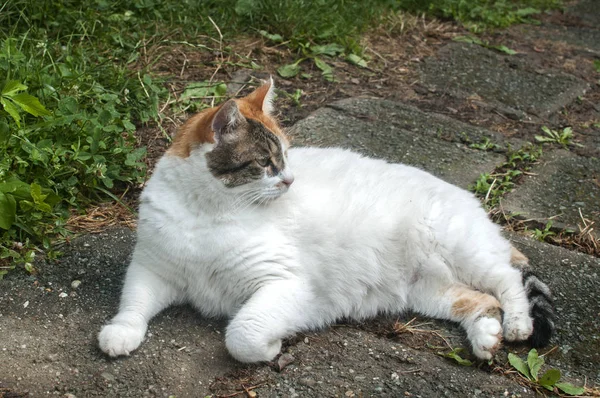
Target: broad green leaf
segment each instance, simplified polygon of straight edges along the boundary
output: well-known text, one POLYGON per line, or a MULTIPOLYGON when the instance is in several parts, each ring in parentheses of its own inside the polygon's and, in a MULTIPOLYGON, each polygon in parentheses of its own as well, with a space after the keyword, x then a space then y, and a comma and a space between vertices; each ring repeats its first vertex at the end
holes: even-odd
POLYGON ((103 183, 107 188, 111 189, 114 187, 114 183, 112 179, 108 177, 102 177, 101 179, 103 183))
POLYGON ((31 195, 35 203, 37 208, 43 212, 50 213, 52 210, 51 206, 45 202, 46 197, 47 199, 48 194, 42 194, 42 188, 39 184, 33 183, 31 185, 31 195))
POLYGON ((281 35, 277 34, 271 34, 268 32, 264 30, 259 30, 259 33, 264 37, 274 42, 279 42, 277 43, 283 42, 283 38, 281 35))
POLYGON ((335 56, 344 52, 344 47, 336 43, 330 43, 332 44, 320 45, 314 46, 310 48, 311 53, 315 55, 322 55, 335 56))
POLYGON ((18 81, 12 80, 13 81, 8 81, 3 88, 1 94, 7 96, 11 97, 19 92, 27 89, 27 86, 26 86, 22 84, 18 81))
POLYGON ((455 360, 457 363, 463 366, 472 366, 473 362, 460 356, 459 353, 463 351, 463 349, 461 348, 455 348, 450 352, 446 353, 440 352, 438 352, 438 355, 441 355, 447 358, 455 360))
POLYGON ((527 358, 527 362, 530 372, 531 376, 536 380, 538 379, 538 374, 541 367, 544 363, 545 362, 543 357, 539 357, 536 349, 531 349, 529 353, 527 358))
POLYGON ((259 2, 256 0, 238 0, 235 5, 234 9, 237 14, 243 16, 251 16, 255 11, 259 10, 259 2))
POLYGON ((19 199, 32 199, 30 191, 30 185, 15 178, 9 178, 4 182, 0 183, 0 192, 5 193, 9 193, 19 199))
MULTIPOLYGON (((560 379, 561 375, 560 371, 557 369, 550 369, 547 371, 539 378, 538 383, 546 388, 554 386, 558 381, 560 379)), ((552 387, 548 389, 552 390, 552 387)))
POLYGON ((10 135, 9 129, 9 125, 3 120, 0 120, 0 144, 8 139, 10 135))
POLYGON ((527 8, 522 8, 517 10, 516 13, 518 16, 523 17, 529 16, 532 15, 540 14, 542 12, 538 9, 530 7, 529 7, 527 8))
POLYGON ((536 141, 541 142, 555 142, 556 140, 552 138, 548 137, 541 136, 537 135, 535 135, 535 137, 536 141))
POLYGON ((30 114, 34 116, 51 115, 51 113, 41 104, 37 98, 31 95, 25 93, 21 93, 15 95, 10 98, 25 111, 30 114))
POLYGON ((563 383, 556 383, 555 386, 566 394, 575 396, 582 395, 585 393, 585 388, 575 386, 570 383, 565 382, 563 383))
POLYGON ((227 85, 224 83, 220 83, 215 86, 213 91, 214 95, 218 97, 222 97, 226 95, 227 89, 227 85))
POLYGON ((471 36, 458 36, 453 38, 453 41, 459 42, 472 43, 470 44, 484 45, 484 42, 482 41, 478 38, 471 36))
POLYGON ((493 48, 499 51, 510 55, 514 55, 518 53, 516 51, 509 48, 504 45, 497 45, 499 46, 494 46, 493 48))
POLYGON ((9 194, 5 194, 0 191, 0 228, 7 230, 11 227, 15 220, 16 216, 16 202, 13 196, 9 194))
POLYGON ((123 119, 122 122, 124 128, 129 131, 131 130, 135 130, 136 129, 135 125, 128 120, 127 119, 123 119))
POLYGON ((21 127, 20 122, 21 119, 19 113, 18 109, 11 101, 4 98, 0 98, 0 103, 3 107, 5 111, 9 113, 10 115, 15 121, 16 122, 18 127, 21 127))
POLYGON ((277 71, 279 75, 285 78, 289 78, 294 77, 300 72, 300 68, 298 60, 296 63, 285 65, 278 68, 277 71))
POLYGON ((322 74, 325 79, 329 81, 333 81, 333 71, 332 67, 325 62, 319 58, 314 58, 315 65, 322 71, 322 74))
POLYGON ((88 152, 81 152, 77 153, 77 158, 80 160, 85 161, 91 159, 92 155, 88 152))
POLYGON ((528 379, 532 380, 527 364, 519 357, 513 353, 509 353, 508 355, 509 363, 517 370, 528 379))
POLYGON ((225 95, 226 91, 226 85, 223 83, 218 83, 205 81, 203 82, 197 82, 189 84, 181 95, 180 100, 185 101, 191 99, 198 98, 202 98, 212 96, 220 97, 225 95))
POLYGON ((74 114, 78 112, 78 104, 77 100, 73 97, 69 96, 61 99, 59 103, 58 102, 58 107, 63 113, 68 114, 74 114))
POLYGON ((351 63, 360 67, 365 68, 367 67, 367 63, 365 59, 355 54, 349 54, 346 58, 347 61, 351 63))
POLYGON ((102 110, 98 116, 98 122, 102 124, 102 125, 106 125, 110 123, 111 122, 113 118, 111 114, 108 110, 104 109, 105 110, 102 110))

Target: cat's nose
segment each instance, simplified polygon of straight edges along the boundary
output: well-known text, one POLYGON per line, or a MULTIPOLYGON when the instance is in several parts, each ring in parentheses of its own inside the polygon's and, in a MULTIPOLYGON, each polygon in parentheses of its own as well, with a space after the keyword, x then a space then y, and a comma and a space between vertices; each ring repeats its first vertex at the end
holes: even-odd
POLYGON ((291 175, 284 177, 281 182, 287 186, 288 188, 294 181, 294 177, 291 175))

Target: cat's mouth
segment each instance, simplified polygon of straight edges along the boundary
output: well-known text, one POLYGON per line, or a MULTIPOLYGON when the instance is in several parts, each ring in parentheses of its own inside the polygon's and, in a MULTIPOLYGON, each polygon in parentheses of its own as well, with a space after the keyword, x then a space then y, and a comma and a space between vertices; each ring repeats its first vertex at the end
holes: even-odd
POLYGON ((277 199, 287 192, 289 189, 289 185, 282 184, 278 184, 275 186, 267 189, 263 191, 261 196, 260 202, 269 202, 277 199))

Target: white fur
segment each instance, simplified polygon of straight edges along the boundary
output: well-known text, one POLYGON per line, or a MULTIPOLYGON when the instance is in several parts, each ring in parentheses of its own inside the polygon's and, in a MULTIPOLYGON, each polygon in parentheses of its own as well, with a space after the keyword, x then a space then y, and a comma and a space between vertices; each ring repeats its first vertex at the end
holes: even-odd
POLYGON ((271 114, 273 111, 273 100, 275 95, 274 86, 274 82, 272 76, 270 76, 268 81, 269 87, 268 91, 263 100, 262 109, 262 111, 266 114, 271 114))
POLYGON ((397 313, 408 308, 430 316, 462 322, 478 357, 489 359, 500 341, 501 329, 498 320, 475 314, 464 317, 453 315, 452 306, 455 299, 450 293, 455 286, 465 286, 495 295, 503 306, 509 338, 525 338, 532 332, 528 304, 518 271, 510 266, 511 247, 471 194, 412 167, 366 158, 344 149, 290 148, 286 175, 295 174, 295 183, 288 189, 280 183, 282 177, 273 177, 232 189, 226 188, 208 172, 204 155, 212 145, 197 147, 187 159, 168 155, 162 158, 141 197, 137 243, 125 281, 119 313, 99 334, 100 349, 112 356, 127 355, 140 344, 150 318, 170 304, 189 302, 206 316, 226 316, 232 318, 226 333, 226 345, 232 355, 243 363, 270 360, 280 351, 281 339, 297 331, 322 327, 343 317, 362 319, 383 312, 397 313))

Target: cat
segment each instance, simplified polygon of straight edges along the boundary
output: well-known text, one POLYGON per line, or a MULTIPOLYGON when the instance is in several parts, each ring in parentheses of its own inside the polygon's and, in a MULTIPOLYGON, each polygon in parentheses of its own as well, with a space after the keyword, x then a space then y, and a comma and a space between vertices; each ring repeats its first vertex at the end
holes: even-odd
POLYGON ((151 317, 172 304, 189 303, 206 316, 230 317, 224 340, 230 355, 242 362, 270 361, 280 353, 282 339, 299 331, 321 328, 342 318, 361 320, 382 313, 395 314, 410 310, 432 317, 458 322, 463 326, 475 356, 488 361, 504 340, 529 342, 536 347, 547 344, 555 326, 550 289, 534 275, 515 268, 510 264, 526 265, 528 259, 501 236, 500 228, 488 219, 478 200, 471 194, 416 168, 369 158, 341 148, 293 148, 273 115, 273 79, 243 98, 233 99, 193 116, 180 129, 170 149, 162 156, 141 195, 136 246, 126 275, 118 314, 99 332, 99 348, 112 357, 130 354, 142 343, 151 317))

